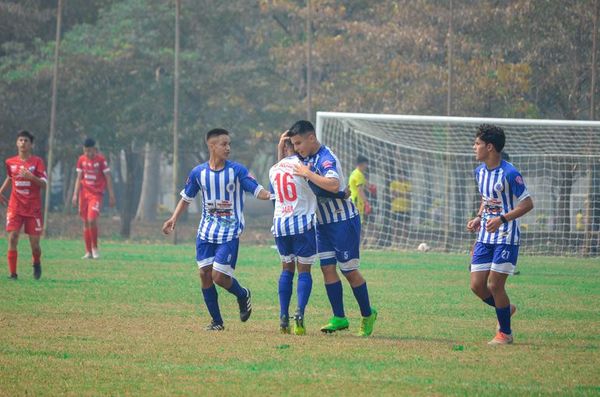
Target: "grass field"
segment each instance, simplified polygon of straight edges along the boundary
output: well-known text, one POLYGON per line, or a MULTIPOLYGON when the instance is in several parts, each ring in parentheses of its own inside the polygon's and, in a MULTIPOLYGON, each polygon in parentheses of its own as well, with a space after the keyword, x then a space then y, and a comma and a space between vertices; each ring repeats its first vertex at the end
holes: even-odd
MULTIPOLYGON (((527 256, 520 259, 521 275, 509 279, 509 295, 520 308, 514 319, 515 345, 492 348, 485 343, 493 337, 496 324, 494 312, 473 296, 468 287, 467 257, 459 255, 365 251, 361 268, 368 281, 372 302, 380 314, 373 337, 364 339, 354 336, 359 324, 359 309, 346 283, 344 293, 352 330, 334 335, 322 335, 317 329, 331 315, 318 268, 314 275, 314 288, 306 315, 308 336, 279 335, 278 330, 277 280, 279 273, 278 257, 272 248, 242 246, 236 276, 253 290, 253 313, 248 323, 239 323, 236 299, 221 289, 219 296, 227 331, 211 334, 202 330, 209 320, 201 298, 192 244, 170 245, 103 243, 101 261, 80 261, 82 246, 80 241, 43 240, 43 278, 37 282, 32 279, 27 242, 20 244, 19 281, 0 277, 0 395, 359 395, 600 395, 600 260, 527 256)), ((2 258, 6 251, 6 239, 0 240, 2 258)))

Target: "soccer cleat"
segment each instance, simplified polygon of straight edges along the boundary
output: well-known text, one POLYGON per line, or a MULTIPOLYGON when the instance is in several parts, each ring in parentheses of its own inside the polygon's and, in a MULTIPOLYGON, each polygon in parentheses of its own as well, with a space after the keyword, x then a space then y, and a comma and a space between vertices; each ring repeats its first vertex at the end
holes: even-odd
POLYGON ((90 252, 86 252, 84 256, 81 257, 81 259, 91 259, 93 258, 91 253, 90 252))
POLYGON ((361 322, 360 328, 358 334, 358 336, 365 337, 370 336, 372 333, 374 324, 377 318, 378 313, 377 313, 376 309, 372 308, 371 309, 371 315, 367 317, 362 317, 361 322))
POLYGON ((92 248, 92 254, 91 254, 93 259, 99 259, 100 257, 100 255, 98 249, 96 249, 92 248))
MULTIPOLYGON (((516 305, 512 304, 510 304, 510 316, 512 319, 512 316, 516 313, 517 309, 516 305)), ((497 331, 501 330, 500 329, 500 325, 501 324, 497 323, 497 331)))
POLYGON ((38 280, 41 278, 42 272, 41 264, 33 264, 33 275, 34 279, 38 280))
POLYGON ((345 317, 338 317, 334 316, 328 321, 330 322, 322 327, 321 328, 321 332, 328 333, 332 333, 337 331, 344 330, 349 328, 349 322, 347 318, 345 317))
POLYGON ((496 335, 492 340, 488 342, 488 345, 503 345, 512 344, 513 342, 513 336, 510 334, 505 334, 500 331, 498 331, 496 335))
POLYGON ((245 288, 243 288, 247 291, 247 296, 242 298, 238 298, 238 302, 240 313, 240 318, 242 322, 246 322, 250 317, 252 311, 251 304, 251 293, 249 289, 245 288))
POLYGON ((213 320, 210 324, 205 327, 205 330, 208 331, 223 331, 225 328, 223 324, 217 323, 214 321, 213 320))
POLYGON ((13 280, 17 280, 18 279, 18 275, 16 273, 12 273, 9 275, 9 279, 13 280))
POLYGON ((280 333, 285 334, 290 334, 290 330, 289 317, 284 315, 280 317, 280 333))
POLYGON ((306 334, 306 330, 304 324, 304 316, 298 311, 297 311, 294 316, 294 324, 293 331, 295 335, 304 335, 306 334))

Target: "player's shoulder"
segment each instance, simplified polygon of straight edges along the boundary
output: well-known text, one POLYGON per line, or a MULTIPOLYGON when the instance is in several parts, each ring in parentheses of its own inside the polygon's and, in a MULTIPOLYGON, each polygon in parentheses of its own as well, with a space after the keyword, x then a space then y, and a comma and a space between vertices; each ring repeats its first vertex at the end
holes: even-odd
POLYGON ((321 165, 321 166, 326 168, 334 166, 337 162, 337 158, 333 152, 328 146, 322 145, 317 153, 317 164, 321 165))
POLYGON ((248 171, 247 167, 239 162, 227 160, 225 164, 225 168, 233 168, 237 175, 237 173, 243 172, 247 173, 248 171))
POLYGON ((6 164, 12 164, 17 162, 18 160, 18 156, 13 156, 6 158, 5 161, 6 164))
POLYGON ((520 171, 511 163, 506 161, 507 160, 502 160, 501 167, 503 170, 507 178, 512 179, 510 178, 515 178, 521 175, 520 171))

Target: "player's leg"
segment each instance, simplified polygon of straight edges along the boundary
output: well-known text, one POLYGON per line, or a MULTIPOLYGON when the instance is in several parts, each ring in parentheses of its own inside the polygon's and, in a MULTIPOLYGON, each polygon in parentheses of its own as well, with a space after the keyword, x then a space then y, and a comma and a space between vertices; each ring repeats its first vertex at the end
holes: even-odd
POLYGON ((17 278, 17 270, 18 252, 17 250, 20 230, 24 222, 24 218, 7 210, 7 219, 6 230, 8 233, 8 241, 7 260, 9 272, 9 277, 15 281, 17 278))
POLYGON ((294 334, 303 336, 306 332, 305 323, 305 310, 309 300, 312 289, 312 283, 311 268, 316 259, 316 233, 314 227, 297 236, 294 240, 294 252, 297 258, 298 275, 297 296, 298 303, 294 318, 294 334))
POLYGON ((224 288, 230 293, 237 297, 240 313, 240 318, 243 323, 248 320, 252 312, 251 303, 251 290, 240 285, 238 281, 234 276, 235 265, 236 265, 239 246, 239 239, 235 239, 218 245, 215 254, 215 259, 213 265, 212 277, 216 284, 224 288))
POLYGON ((508 276, 514 274, 515 269, 518 256, 518 246, 506 245, 495 245, 494 256, 488 281, 488 287, 492 294, 496 304, 496 312, 498 320, 499 329, 493 340, 488 343, 494 345, 498 345, 509 344, 513 342, 511 323, 511 317, 516 309, 515 305, 511 305, 505 286, 508 276))
POLYGON ((474 294, 480 298, 484 302, 492 307, 496 307, 494 298, 488 287, 488 279, 493 259, 493 245, 478 242, 474 245, 470 269, 470 287, 474 294))
POLYGON ((209 330, 224 330, 223 320, 221 316, 218 300, 218 293, 212 279, 212 264, 214 260, 215 250, 216 244, 212 244, 197 238, 196 247, 196 257, 199 270, 199 274, 204 301, 208 311, 211 316, 211 323, 204 329, 209 330))
POLYGON ((33 275, 35 279, 39 279, 42 273, 41 262, 41 250, 40 241, 41 235, 43 228, 43 224, 41 215, 33 217, 26 217, 24 225, 24 232, 29 235, 30 247, 31 247, 32 257, 33 275))
POLYGON ((326 224, 318 225, 316 230, 317 240, 317 249, 320 262, 320 266, 323 274, 326 291, 333 312, 333 316, 325 326, 321 327, 321 331, 329 333, 348 328, 349 322, 345 316, 343 300, 343 289, 341 281, 337 272, 337 263, 333 236, 336 232, 334 224, 326 224))
POLYGON ((289 317, 289 306, 293 290, 293 281, 295 269, 295 257, 293 254, 293 236, 281 236, 279 237, 275 237, 275 242, 280 256, 282 267, 282 271, 279 277, 278 284, 278 293, 280 308, 280 312, 279 316, 280 322, 280 333, 290 334, 289 317))
POLYGON ((91 244, 91 251, 93 259, 99 259, 100 257, 98 246, 98 220, 100 213, 102 198, 97 196, 90 197, 90 204, 88 207, 88 223, 90 232, 91 244))
POLYGON ((90 227, 88 219, 88 201, 83 192, 81 192, 79 199, 79 215, 82 220, 83 230, 83 235, 85 246, 85 253, 82 259, 92 259, 92 239, 90 227))

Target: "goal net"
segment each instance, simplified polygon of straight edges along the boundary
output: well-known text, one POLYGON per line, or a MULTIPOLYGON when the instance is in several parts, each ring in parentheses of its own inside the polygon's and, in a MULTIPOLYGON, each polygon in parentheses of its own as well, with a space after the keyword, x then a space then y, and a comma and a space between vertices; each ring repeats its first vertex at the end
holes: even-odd
POLYGON ((387 247, 399 249, 417 249, 423 242, 433 250, 453 252, 469 252, 476 236, 466 231, 466 222, 477 213, 480 203, 473 171, 477 164, 472 147, 477 126, 486 123, 501 126, 507 135, 507 142, 503 152, 522 174, 536 207, 521 219, 521 251, 530 254, 595 256, 600 252, 600 122, 412 116, 318 112, 317 117, 317 134, 321 142, 330 147, 337 155, 347 176, 353 170, 358 154, 367 157, 369 161, 367 176, 371 188, 366 190, 373 211, 363 221, 363 246, 368 248, 387 247))

